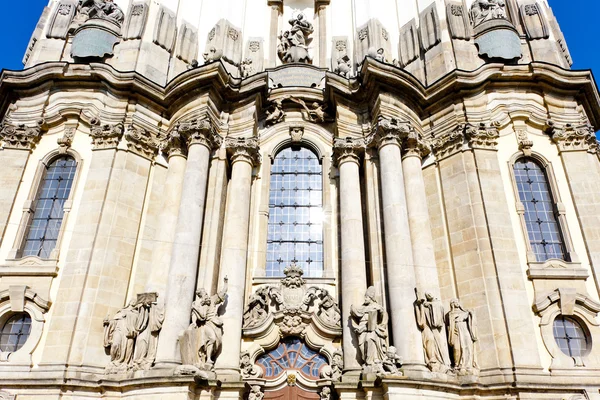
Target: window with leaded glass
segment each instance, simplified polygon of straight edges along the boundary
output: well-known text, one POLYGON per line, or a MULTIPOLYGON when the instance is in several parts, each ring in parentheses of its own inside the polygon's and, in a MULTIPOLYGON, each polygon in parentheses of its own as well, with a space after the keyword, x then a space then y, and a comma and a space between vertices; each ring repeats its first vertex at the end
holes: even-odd
POLYGON ((553 332, 557 345, 563 353, 571 357, 580 357, 586 355, 588 348, 588 338, 584 329, 579 322, 572 318, 561 315, 554 320, 553 328, 553 332))
POLYGON ((316 154, 304 147, 288 147, 278 153, 273 162, 271 172, 266 272, 266 276, 282 276, 284 268, 294 262, 304 270, 305 276, 312 277, 321 277, 323 270, 323 220, 322 197, 322 167, 316 154))
POLYGON ((56 246, 64 214, 64 205, 69 196, 76 170, 76 162, 71 156, 61 156, 45 166, 45 169, 34 204, 33 216, 30 220, 22 249, 22 256, 36 256, 47 259, 56 246))
POLYGON ((534 160, 530 158, 521 158, 514 163, 514 172, 520 200, 524 206, 524 217, 531 247, 537 261, 542 262, 554 258, 565 260, 565 247, 558 220, 556 206, 550 189, 548 180, 545 170, 534 160))
POLYGON ((308 347, 299 338, 288 338, 281 341, 278 347, 258 357, 256 363, 264 369, 264 379, 273 379, 279 377, 285 370, 293 370, 301 372, 307 378, 315 380, 320 378, 321 369, 329 363, 326 358, 308 347))
POLYGON ((0 350, 4 352, 14 352, 20 349, 25 343, 29 337, 31 330, 31 317, 26 313, 20 313, 10 316, 5 322, 0 330, 0 350))

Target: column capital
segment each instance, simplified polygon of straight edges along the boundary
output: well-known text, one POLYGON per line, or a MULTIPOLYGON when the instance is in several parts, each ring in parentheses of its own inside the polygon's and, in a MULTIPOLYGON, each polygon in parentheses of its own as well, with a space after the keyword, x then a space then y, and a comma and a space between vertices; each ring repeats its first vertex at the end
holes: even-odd
POLYGON ((160 145, 159 140, 150 132, 144 129, 130 125, 127 130, 125 137, 127 141, 127 146, 128 150, 150 160, 154 160, 158 152, 160 145))
POLYGON ((6 123, 0 124, 0 138, 4 143, 4 148, 11 149, 33 150, 40 139, 42 134, 42 126, 45 121, 41 120, 33 127, 29 127, 24 124, 20 124, 6 123))
POLYGON ((598 152, 598 142, 595 136, 595 131, 592 125, 585 119, 581 124, 577 125, 570 124, 566 124, 562 126, 558 126, 554 121, 547 121, 547 131, 553 142, 557 144, 560 152, 575 151, 586 151, 590 153, 594 153, 598 152))
POLYGON ((499 138, 498 123, 487 124, 482 122, 477 125, 466 124, 464 133, 470 148, 474 149, 497 150, 498 138, 499 138))
POLYGON ((421 135, 417 132, 413 130, 407 136, 403 143, 403 157, 417 157, 421 159, 425 157, 431 153, 431 149, 429 145, 424 141, 421 135))
POLYGON ((260 149, 258 144, 258 140, 256 137, 244 138, 235 138, 229 137, 225 139, 225 145, 232 164, 238 161, 244 161, 248 162, 253 166, 260 164, 261 160, 260 149))
POLYGON ((369 146, 376 146, 379 150, 384 146, 392 144, 394 145, 401 146, 404 139, 408 137, 411 132, 415 132, 410 122, 402 122, 392 118, 387 118, 380 115, 374 125, 373 123, 372 132, 367 139, 367 141, 369 146))
POLYGON ((175 129, 187 146, 187 148, 197 144, 206 146, 209 150, 213 150, 221 146, 223 140, 221 136, 217 134, 213 124, 207 119, 194 119, 192 120, 178 123, 175 129))
POLYGON ((367 140, 364 138, 355 138, 348 137, 344 138, 334 138, 333 155, 334 163, 339 167, 343 162, 352 161, 358 163, 361 157, 365 152, 367 145, 367 140))
POLYGON ((117 147, 123 135, 124 128, 122 123, 112 124, 102 124, 98 118, 93 118, 90 122, 91 125, 90 130, 90 135, 92 138, 93 150, 108 149, 117 147))
POLYGON ((462 149, 464 143, 466 124, 459 124, 457 127, 448 133, 444 134, 437 138, 432 143, 432 150, 437 160, 443 159, 456 153, 462 149))

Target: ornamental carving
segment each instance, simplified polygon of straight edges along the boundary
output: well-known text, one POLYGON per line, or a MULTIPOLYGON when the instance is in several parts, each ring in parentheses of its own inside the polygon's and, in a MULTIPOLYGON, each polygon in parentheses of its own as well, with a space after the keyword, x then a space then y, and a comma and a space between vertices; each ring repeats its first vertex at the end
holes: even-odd
POLYGON ((532 152, 533 143, 534 142, 529 139, 527 131, 524 129, 519 129, 516 131, 519 148, 523 152, 525 156, 531 156, 532 152))
POLYGON ((477 0, 472 3, 470 14, 471 21, 474 27, 479 25, 484 22, 496 19, 507 19, 506 3, 505 0, 477 0))
POLYGON ((188 148, 193 145, 198 144, 203 145, 212 150, 220 147, 223 141, 222 137, 217 134, 211 122, 207 119, 194 119, 186 122, 179 122, 176 127, 178 133, 188 148))
POLYGON ((176 370, 176 374, 197 376, 207 379, 214 374, 214 364, 222 348, 223 323, 217 312, 219 305, 225 301, 228 285, 228 280, 225 276, 222 290, 211 296, 202 288, 196 292, 196 298, 192 305, 190 325, 179 338, 182 363, 176 370))
POLYGON ((306 114, 306 119, 311 122, 318 123, 330 122, 334 120, 326 112, 327 108, 327 104, 323 103, 313 102, 310 109, 302 99, 294 96, 290 96, 286 98, 295 103, 300 105, 306 114))
POLYGON ((93 118, 90 122, 91 126, 90 131, 90 135, 92 138, 93 149, 95 150, 113 148, 117 147, 123 135, 123 124, 120 123, 111 125, 109 124, 102 124, 99 119, 93 118))
POLYGON ((127 144, 128 150, 148 159, 153 160, 157 154, 161 143, 149 132, 143 129, 130 126, 125 136, 127 140, 127 144))
POLYGON ((185 141, 176 129, 175 129, 170 132, 167 135, 160 143, 159 146, 160 150, 168 155, 168 157, 176 155, 183 155, 187 154, 187 146, 185 146, 185 141))
POLYGON ((104 346, 110 354, 111 361, 104 373, 111 374, 125 373, 133 370, 149 370, 155 360, 159 334, 164 320, 164 309, 157 304, 157 293, 145 293, 137 295, 136 299, 131 301, 128 305, 120 310, 111 318, 107 317, 104 321, 104 346))
POLYGON ((283 32, 278 36, 279 42, 277 49, 278 56, 283 64, 292 63, 303 63, 312 64, 312 58, 309 54, 309 46, 313 39, 310 36, 314 31, 313 25, 308 21, 302 13, 298 13, 295 18, 293 18, 288 21, 291 26, 290 30, 283 32))
POLYGON ((76 129, 76 128, 71 126, 69 127, 65 127, 64 131, 63 136, 57 139, 57 143, 59 146, 59 153, 62 154, 66 154, 68 149, 71 147, 73 139, 75 135, 76 129))
POLYGON ((324 367, 321 371, 321 378, 326 379, 333 381, 340 381, 342 376, 344 364, 343 361, 343 354, 341 349, 337 349, 333 354, 331 364, 324 367))
POLYGON ((261 156, 259 151, 258 140, 256 137, 246 138, 233 138, 229 137, 224 140, 226 148, 232 163, 240 159, 248 161, 254 166, 260 164, 261 160, 261 156))
POLYGON ((414 130, 409 122, 401 122, 392 118, 387 118, 380 116, 372 128, 372 132, 367 139, 368 145, 380 148, 388 144, 392 144, 401 145, 402 141, 407 138, 409 134, 414 130))
POLYGON ((437 159, 441 159, 449 156, 461 150, 463 147, 465 135, 466 124, 460 124, 453 130, 437 139, 432 142, 432 149, 434 154, 437 159))
POLYGON ((596 139, 593 127, 587 120, 577 126, 567 124, 561 127, 557 126, 554 122, 550 121, 548 123, 548 132, 553 142, 557 144, 561 152, 566 151, 587 151, 591 153, 596 153, 598 150, 598 142, 596 139))
POLYGON ((124 20, 124 14, 120 7, 111 0, 80 0, 78 6, 76 20, 80 24, 90 19, 104 19, 115 23, 120 26, 124 20))
POLYGON ((308 325, 314 324, 318 330, 332 337, 340 336, 341 332, 341 315, 339 307, 334 299, 327 290, 313 286, 308 288, 303 277, 303 270, 294 263, 284 269, 285 276, 277 286, 263 286, 259 288, 249 298, 243 314, 243 325, 244 333, 249 336, 255 336, 264 331, 273 323, 278 327, 282 336, 301 336, 305 331, 308 325))
POLYGON ((15 149, 32 150, 41 138, 43 121, 38 121, 37 126, 29 127, 24 124, 16 124, 6 123, 0 124, 0 137, 4 143, 3 147, 7 149, 15 149))
POLYGON ((250 353, 247 351, 243 351, 240 356, 240 372, 243 379, 253 379, 262 378, 263 374, 263 369, 252 363, 250 353))
POLYGON ((368 143, 367 139, 363 138, 355 138, 348 137, 344 138, 334 138, 333 155, 334 163, 339 166, 342 162, 351 160, 357 162, 364 153, 368 143))
POLYGON ((465 136, 471 148, 476 149, 482 149, 495 150, 498 144, 499 132, 496 124, 488 125, 481 123, 477 126, 467 125, 465 131, 465 136))
POLYGON ((270 106, 266 111, 266 115, 265 124, 266 127, 272 126, 285 120, 285 113, 283 109, 283 99, 275 99, 270 106))

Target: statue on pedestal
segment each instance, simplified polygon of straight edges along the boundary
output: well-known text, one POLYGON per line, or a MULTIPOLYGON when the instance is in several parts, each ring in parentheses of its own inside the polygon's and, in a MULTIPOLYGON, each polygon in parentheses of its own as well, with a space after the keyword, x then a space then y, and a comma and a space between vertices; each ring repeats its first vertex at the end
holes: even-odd
POLYGON ((422 337, 426 363, 430 370, 434 372, 447 372, 450 368, 450 364, 448 352, 447 343, 444 332, 444 311, 442 303, 431 294, 427 292, 424 298, 418 298, 415 304, 416 318, 417 324, 422 333, 422 337))
POLYGON ((284 64, 291 63, 312 63, 312 59, 309 54, 308 47, 312 39, 310 36, 314 31, 313 25, 305 19, 304 15, 300 13, 296 17, 289 20, 289 24, 291 25, 291 29, 282 33, 278 36, 280 42, 277 48, 277 52, 280 59, 284 64))
POLYGON ((448 331, 448 341, 453 351, 454 362, 456 372, 460 375, 470 375, 478 372, 478 368, 474 345, 477 340, 476 327, 473 311, 465 310, 457 299, 453 299, 450 303, 450 311, 447 315, 448 331))
POLYGON ((363 361, 363 372, 381 372, 381 366, 386 356, 386 342, 388 335, 387 329, 388 315, 383 308, 375 301, 375 288, 372 286, 367 289, 363 304, 357 307, 352 304, 351 309, 352 327, 358 338, 359 351, 363 361))

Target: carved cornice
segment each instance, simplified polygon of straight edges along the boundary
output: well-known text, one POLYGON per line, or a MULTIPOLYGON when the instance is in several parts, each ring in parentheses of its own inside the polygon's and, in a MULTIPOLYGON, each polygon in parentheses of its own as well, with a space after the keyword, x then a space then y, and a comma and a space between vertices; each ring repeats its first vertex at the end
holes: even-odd
POLYGON ((122 123, 112 125, 108 124, 102 124, 99 119, 94 118, 90 121, 91 125, 90 134, 92 138, 93 150, 108 149, 117 147, 123 135, 124 128, 122 123))
POLYGON ((557 144, 559 149, 561 152, 572 151, 586 151, 592 153, 596 153, 598 150, 598 142, 596 139, 594 129, 588 121, 584 121, 581 125, 575 126, 571 124, 567 124, 562 127, 558 127, 553 121, 548 121, 548 132, 552 140, 557 144))
POLYGON ((178 123, 176 130, 184 141, 188 148, 191 146, 199 144, 205 146, 211 150, 213 150, 220 147, 223 141, 222 137, 216 133, 216 131, 211 122, 207 119, 194 119, 192 120, 178 123))
POLYGON ((9 149, 33 150, 41 138, 43 121, 39 121, 36 127, 29 127, 23 124, 18 124, 4 123, 0 125, 0 137, 4 143, 4 148, 9 149))
POLYGON ((334 138, 333 155, 333 161, 335 165, 340 165, 345 162, 350 161, 358 163, 361 157, 365 153, 367 146, 367 138, 355 138, 348 137, 344 138, 334 138))
POLYGON ((481 122, 478 126, 466 125, 465 136, 470 147, 470 148, 475 149, 496 150, 499 136, 499 132, 496 124, 487 125, 481 122))
POLYGON ((249 138, 225 138, 225 145, 232 164, 238 161, 245 161, 250 163, 254 166, 260 164, 261 160, 260 149, 258 143, 258 139, 254 137, 249 138))
POLYGON ((432 143, 432 150, 435 156, 438 160, 449 156, 458 152, 462 149, 464 143, 466 126, 465 124, 460 124, 452 131, 436 139, 432 143))
POLYGON ((127 140, 127 146, 128 150, 141 156, 151 160, 154 160, 158 152, 160 145, 159 140, 152 135, 152 134, 144 129, 135 127, 133 125, 129 127, 125 136, 127 140))

